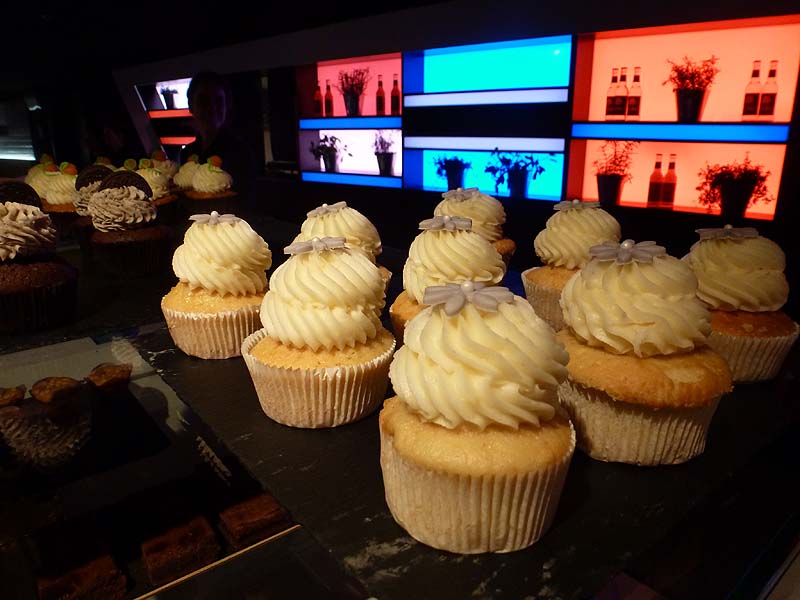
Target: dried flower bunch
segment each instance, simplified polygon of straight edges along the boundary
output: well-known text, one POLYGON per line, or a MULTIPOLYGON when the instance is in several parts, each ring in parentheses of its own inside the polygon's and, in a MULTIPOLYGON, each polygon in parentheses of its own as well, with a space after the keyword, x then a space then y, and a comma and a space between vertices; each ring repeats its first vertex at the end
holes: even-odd
POLYGON ((545 169, 540 160, 536 158, 531 154, 526 155, 519 153, 513 153, 507 154, 496 148, 491 152, 491 157, 496 163, 485 166, 484 172, 489 173, 495 178, 495 187, 497 193, 501 184, 505 183, 509 173, 516 172, 529 171, 534 181, 545 169))
POLYGON ((683 63, 677 63, 671 60, 666 61, 671 65, 671 70, 668 78, 662 85, 672 82, 673 90, 683 89, 704 90, 710 86, 719 70, 715 65, 719 59, 713 55, 710 58, 695 62, 687 56, 683 56, 683 63))
POLYGON ((471 163, 464 160, 456 156, 444 157, 446 156, 439 156, 434 161, 437 168, 437 175, 441 177, 445 177, 447 173, 453 170, 466 170, 471 168, 471 163))
POLYGON ((391 131, 386 132, 385 130, 377 130, 375 134, 375 139, 373 145, 375 153, 389 153, 394 144, 391 133, 391 131))
POLYGON ((764 169, 762 165, 753 164, 747 155, 741 163, 735 161, 728 164, 706 164, 698 173, 702 183, 696 188, 700 193, 699 201, 701 205, 712 206, 719 205, 722 199, 720 191, 723 186, 734 184, 738 184, 744 187, 754 187, 750 202, 768 202, 774 199, 768 192, 766 181, 771 172, 764 169))
POLYGON ((350 71, 340 71, 338 76, 339 80, 339 91, 343 94, 354 94, 359 95, 363 93, 370 79, 369 68, 357 68, 350 71))
POLYGON ((601 159, 594 161, 593 165, 596 175, 619 175, 623 177, 623 181, 629 181, 633 178, 630 173, 630 169, 632 162, 632 155, 639 142, 633 141, 611 140, 606 140, 600 148, 601 155, 601 159))
POLYGON ((335 136, 331 136, 325 135, 320 139, 318 143, 310 142, 309 151, 316 159, 318 159, 325 155, 335 155, 341 152, 347 153, 349 156, 353 156, 348 151, 348 147, 343 143, 341 139, 335 136))

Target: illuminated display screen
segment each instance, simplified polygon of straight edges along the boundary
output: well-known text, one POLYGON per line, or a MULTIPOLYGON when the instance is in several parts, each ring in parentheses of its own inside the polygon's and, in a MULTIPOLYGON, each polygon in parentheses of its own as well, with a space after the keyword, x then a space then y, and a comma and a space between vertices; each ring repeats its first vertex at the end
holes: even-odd
POLYGON ((459 46, 426 50, 404 54, 404 76, 406 84, 405 94, 434 94, 448 92, 466 92, 488 90, 503 90, 568 87, 569 83, 572 40, 570 36, 555 36, 550 37, 459 46))
POLYGON ((788 141, 789 126, 783 125, 717 124, 637 124, 585 123, 573 125, 572 134, 573 138, 593 138, 635 140, 707 141, 734 142, 778 143, 788 141))

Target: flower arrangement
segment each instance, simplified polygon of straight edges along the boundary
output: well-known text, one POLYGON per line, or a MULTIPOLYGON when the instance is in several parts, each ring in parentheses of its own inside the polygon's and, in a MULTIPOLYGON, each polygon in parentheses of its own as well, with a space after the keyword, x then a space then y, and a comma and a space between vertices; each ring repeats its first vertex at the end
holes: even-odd
POLYGON ((746 190, 754 189, 749 198, 751 202, 771 202, 774 198, 768 194, 766 182, 771 173, 762 166, 752 163, 747 155, 741 163, 735 161, 728 164, 706 164, 698 173, 702 183, 696 188, 700 193, 699 200, 701 205, 712 207, 721 204, 722 200, 721 189, 727 186, 737 185, 746 190))
POLYGON ((335 155, 342 152, 346 153, 350 156, 353 156, 348 151, 348 147, 343 143, 341 139, 335 136, 324 135, 315 145, 314 141, 310 141, 309 152, 317 159, 318 159, 327 155, 335 155))
POLYGON ((361 95, 364 91, 370 79, 369 68, 357 68, 350 71, 340 71, 338 77, 339 83, 338 90, 344 95, 352 94, 355 95, 361 95))
POLYGON ((391 134, 391 132, 386 132, 383 130, 377 130, 375 134, 375 138, 373 143, 373 147, 376 154, 380 154, 389 153, 394 144, 391 134))
POLYGON ((434 161, 437 168, 437 175, 440 177, 446 177, 448 173, 455 171, 459 173, 471 168, 471 163, 464 160, 456 156, 447 157, 439 156, 434 161))
POLYGON ((603 144, 600 149, 601 158, 592 162, 596 175, 618 175, 622 176, 622 182, 631 180, 630 168, 632 163, 632 155, 634 150, 640 143, 635 141, 607 140, 603 144))
POLYGON ((495 162, 486 166, 483 172, 490 173, 495 179, 495 191, 499 192, 499 186, 512 178, 519 177, 529 172, 534 180, 546 170, 540 161, 531 154, 526 155, 517 153, 513 153, 509 154, 502 152, 496 147, 491 154, 491 159, 495 162))
POLYGON ((709 58, 696 62, 684 55, 683 63, 678 63, 671 60, 666 61, 671 65, 671 70, 668 78, 662 85, 672 83, 674 91, 682 89, 704 90, 710 86, 719 70, 716 66, 718 58, 713 55, 709 58))

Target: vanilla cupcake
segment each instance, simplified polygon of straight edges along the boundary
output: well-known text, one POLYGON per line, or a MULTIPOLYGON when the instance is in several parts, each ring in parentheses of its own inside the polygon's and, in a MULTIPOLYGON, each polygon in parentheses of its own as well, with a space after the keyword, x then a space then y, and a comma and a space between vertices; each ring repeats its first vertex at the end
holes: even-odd
POLYGON ((194 175, 198 167, 198 155, 194 154, 189 156, 186 162, 182 165, 174 176, 173 181, 176 186, 184 190, 191 189, 194 175))
POLYGON ((152 153, 151 158, 153 165, 153 167, 165 175, 170 183, 178 171, 178 165, 173 161, 168 159, 165 152, 162 150, 157 150, 152 153))
POLYGON ((402 344, 405 324, 422 311, 424 290, 428 287, 472 281, 493 285, 500 284, 505 274, 505 264, 496 249, 485 239, 471 229, 471 219, 446 215, 422 221, 418 227, 423 231, 413 241, 409 249, 409 255, 403 270, 403 284, 404 290, 390 307, 390 316, 395 333, 402 344))
POLYGON ((395 520, 414 538, 436 548, 459 553, 510 552, 530 546, 546 532, 552 522, 575 447, 575 432, 558 405, 557 388, 566 376, 567 353, 552 331, 525 300, 500 287, 485 287, 480 282, 427 288, 424 300, 429 306, 407 324, 405 346, 398 350, 389 372, 397 397, 388 399, 380 415, 381 463, 387 503, 395 520))
POLYGON ((493 244, 502 257, 506 265, 508 265, 516 249, 516 245, 513 240, 503 237, 503 225, 506 221, 506 214, 502 203, 492 196, 479 192, 478 188, 457 189, 442 193, 443 200, 434 208, 434 216, 440 216, 447 215, 471 218, 473 231, 477 233, 493 244))
POLYGON ((272 255, 267 243, 244 221, 232 215, 221 215, 213 211, 210 215, 193 215, 190 219, 193 223, 186 233, 183 244, 176 249, 172 261, 173 269, 180 282, 162 299, 161 307, 174 342, 184 353, 202 358, 228 358, 240 355, 243 340, 259 328, 259 310, 268 286, 265 270, 271 267, 272 255))
POLYGON ((191 212, 216 210, 221 213, 232 212, 238 208, 239 202, 239 194, 232 189, 233 181, 231 175, 222 168, 223 160, 217 156, 211 156, 206 163, 197 167, 192 178, 192 189, 184 190, 183 195, 184 208, 191 212))
POLYGON ((627 240, 621 244, 609 242, 591 248, 591 259, 565 286, 560 300, 567 328, 558 334, 570 355, 568 379, 560 386, 559 397, 569 412, 578 435, 578 446, 595 459, 643 465, 675 464, 684 462, 704 452, 708 428, 720 398, 731 390, 731 375, 724 358, 706 345, 711 328, 709 311, 697 297, 697 279, 685 262, 667 255, 664 249, 653 242, 636 243, 627 240))
POLYGON ((772 379, 777 375, 800 330, 800 326, 780 310, 788 299, 789 287, 784 273, 785 255, 778 245, 766 238, 760 236, 755 228, 734 228, 727 225, 720 229, 699 229, 700 241, 694 244, 686 258, 699 281, 698 297, 710 307, 712 332, 708 343, 728 361, 735 382, 762 381, 772 379))
POLYGON ((248 337, 242 345, 242 353, 251 375, 263 410, 272 419, 289 426, 311 428, 332 427, 358 420, 375 410, 383 400, 388 383, 388 368, 396 344, 392 335, 381 326, 380 313, 385 303, 383 281, 378 269, 363 252, 346 247, 344 237, 319 239, 293 244, 284 250, 292 256, 275 271, 261 307, 261 320, 265 328, 248 337))
POLYGON ((46 197, 46 188, 47 180, 44 176, 45 169, 49 164, 53 164, 53 158, 47 154, 43 154, 40 158, 38 163, 29 169, 26 175, 24 182, 32 187, 36 191, 40 198, 46 197))
POLYGON ((170 191, 170 185, 169 176, 153 166, 153 162, 149 159, 141 159, 139 162, 139 168, 136 172, 145 179, 149 185, 153 193, 152 200, 157 207, 159 212, 159 219, 163 222, 169 223, 174 222, 176 216, 178 196, 170 191))
POLYGON ((526 296, 536 312, 557 332, 565 326, 559 300, 562 290, 569 279, 587 262, 590 247, 608 241, 618 242, 620 238, 620 227, 616 219, 600 207, 599 202, 583 202, 576 199, 557 203, 554 207, 555 214, 549 218, 544 229, 534 239, 534 250, 544 265, 526 270, 522 274, 522 281, 526 296))
POLYGON ((75 201, 78 196, 75 183, 77 176, 76 167, 70 163, 64 162, 58 168, 52 163, 46 166, 44 172, 46 192, 42 200, 42 209, 48 213, 75 213, 75 201))

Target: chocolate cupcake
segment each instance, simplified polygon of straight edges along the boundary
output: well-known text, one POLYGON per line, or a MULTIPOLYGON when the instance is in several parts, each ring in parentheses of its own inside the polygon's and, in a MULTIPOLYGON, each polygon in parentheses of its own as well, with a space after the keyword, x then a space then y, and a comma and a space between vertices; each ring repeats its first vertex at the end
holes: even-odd
POLYGON ((68 322, 75 317, 77 294, 77 270, 55 254, 56 231, 49 216, 36 207, 4 201, 0 206, 0 333, 19 333, 51 328, 68 322))
POLYGON ((94 230, 91 218, 88 213, 88 203, 92 195, 98 191, 103 179, 113 173, 112 169, 102 164, 95 164, 87 167, 78 174, 75 182, 75 186, 78 196, 74 203, 79 216, 73 224, 73 234, 79 244, 83 258, 87 262, 91 260, 91 252, 90 239, 94 230))

